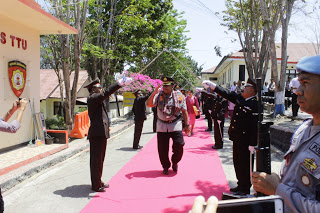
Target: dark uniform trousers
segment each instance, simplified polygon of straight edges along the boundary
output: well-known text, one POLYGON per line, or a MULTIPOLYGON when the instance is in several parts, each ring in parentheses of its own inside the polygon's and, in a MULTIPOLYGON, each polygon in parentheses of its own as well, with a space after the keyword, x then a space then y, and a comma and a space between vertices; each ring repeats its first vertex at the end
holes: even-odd
POLYGON ((207 110, 205 114, 205 115, 207 119, 208 125, 208 129, 212 130, 212 123, 213 125, 212 117, 209 111, 207 110))
MULTIPOLYGON (((214 130, 215 146, 218 148, 223 148, 223 133, 225 117, 224 118, 225 111, 227 107, 227 100, 220 97, 218 97, 214 94, 206 92, 202 92, 203 97, 207 97, 207 100, 212 100, 212 105, 210 106, 206 106, 211 109, 212 109, 211 115, 213 120, 214 126, 214 130)), ((212 122, 211 121, 210 123, 208 119, 208 125, 212 126, 212 122)))
POLYGON ((157 120, 157 107, 152 107, 153 115, 154 113, 153 122, 153 132, 156 132, 157 120))
POLYGON ((146 121, 146 107, 145 103, 149 96, 149 95, 145 96, 138 96, 134 101, 133 107, 132 111, 134 112, 135 119, 134 117, 135 125, 135 127, 133 144, 133 148, 138 148, 140 140, 144 122, 145 119, 146 121))
POLYGON ((208 97, 205 98, 205 103, 204 110, 205 116, 207 120, 208 124, 208 129, 212 130, 213 118, 212 119, 213 115, 212 116, 213 108, 212 110, 213 106, 213 99, 208 97))
POLYGON ((139 145, 140 140, 142 132, 144 122, 144 118, 143 120, 138 119, 140 120, 135 120, 134 138, 133 145, 134 148, 137 148, 139 145))
POLYGON ((225 118, 225 113, 227 106, 228 103, 227 100, 220 97, 216 97, 214 100, 213 113, 212 113, 214 120, 214 130, 215 146, 218 148, 223 148, 223 133, 225 118))
POLYGON ((223 148, 223 135, 224 123, 225 119, 219 120, 215 118, 214 121, 214 132, 215 146, 219 148, 223 148), (219 121, 220 123, 220 124, 218 123, 219 121))
POLYGON ((212 118, 212 113, 213 109, 212 111, 213 105, 213 99, 207 96, 203 95, 202 94, 203 106, 203 111, 205 115, 206 120, 207 118, 208 125, 208 129, 211 130, 212 130, 213 119, 212 118), (211 112, 208 111, 211 110, 211 112))
POLYGON ((184 143, 182 131, 176 131, 174 132, 158 132, 157 135, 158 150, 159 158, 163 168, 170 168, 171 164, 168 156, 169 150, 169 143, 171 137, 173 141, 172 149, 173 153, 173 154, 171 158, 171 163, 176 164, 182 159, 183 153, 183 149, 184 143))
MULTIPOLYGON (((242 141, 234 140, 233 143, 233 162, 237 180, 238 180, 238 185, 241 192, 244 192, 248 194, 250 193, 251 183, 250 170, 250 152, 248 149, 248 145, 241 144, 244 142, 242 141)), ((253 168, 253 160, 252 161, 252 166, 251 168, 253 168)), ((253 159, 253 155, 252 154, 252 159, 253 159)))
POLYGON ((90 164, 91 178, 92 188, 94 189, 98 189, 103 186, 102 185, 101 180, 106 150, 107 144, 107 138, 103 137, 91 137, 90 139, 89 137, 90 147, 90 164))
POLYGON ((1 191, 1 187, 0 189, 0 213, 4 212, 4 203, 1 191))
POLYGON ((298 96, 294 93, 292 93, 292 116, 294 116, 294 117, 298 115, 298 111, 300 107, 297 102, 297 98, 298 96))

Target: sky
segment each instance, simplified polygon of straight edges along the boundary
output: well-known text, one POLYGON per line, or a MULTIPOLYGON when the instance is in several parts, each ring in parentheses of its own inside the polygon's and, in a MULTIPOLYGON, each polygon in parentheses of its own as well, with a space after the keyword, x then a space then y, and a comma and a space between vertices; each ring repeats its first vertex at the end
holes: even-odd
POLYGON ((236 43, 231 43, 231 40, 237 36, 234 32, 228 32, 228 34, 224 33, 227 29, 220 25, 221 21, 215 14, 215 12, 220 12, 225 10, 225 5, 224 0, 200 0, 202 1, 194 0, 173 0, 174 8, 180 12, 184 12, 183 19, 187 19, 187 31, 186 36, 191 39, 187 43, 187 48, 189 51, 189 55, 191 55, 194 60, 197 61, 199 66, 202 65, 204 71, 205 70, 210 69, 218 64, 222 58, 216 55, 214 48, 217 45, 221 47, 222 56, 240 49, 240 44, 236 43))
MULTIPOLYGON (((242 48, 239 42, 232 43, 231 40, 238 39, 236 33, 232 31, 228 31, 226 27, 221 26, 221 19, 214 14, 217 12, 221 13, 225 8, 225 0, 173 0, 174 8, 181 12, 185 12, 182 16, 183 19, 187 20, 186 36, 191 39, 187 43, 188 54, 197 62, 199 66, 202 65, 204 71, 218 65, 222 58, 224 56, 232 52, 236 52, 242 48), (220 46, 221 48, 222 57, 217 56, 214 49, 215 46, 220 46)), ((288 42, 295 43, 306 43, 311 41, 307 38, 313 37, 309 31, 311 30, 307 28, 308 23, 314 23, 297 11, 292 17, 290 21, 291 26, 290 26, 288 42)), ((313 5, 320 0, 307 0, 307 6, 313 5)), ((275 42, 281 43, 280 33, 279 32, 275 42)), ((45 8, 44 0, 35 0, 40 4, 45 8)), ((317 6, 320 12, 320 2, 317 6)))
MULTIPOLYGON (((206 70, 218 65, 222 58, 215 54, 214 47, 217 45, 221 47, 222 57, 232 52, 236 52, 242 48, 239 42, 232 43, 231 40, 238 38, 235 32, 230 32, 226 33, 228 29, 220 25, 221 21, 218 17, 214 15, 216 11, 220 13, 226 9, 224 0, 173 0, 174 8, 180 12, 184 12, 183 19, 187 20, 187 32, 186 34, 190 39, 187 44, 187 49, 189 49, 189 55, 191 55, 194 60, 198 62, 198 65, 203 65, 203 70, 206 70)), ((290 28, 288 42, 295 43, 306 43, 310 41, 306 35, 310 34, 306 28, 306 24, 309 21, 300 13, 294 13, 290 21, 291 25, 290 28)), ((307 0, 307 5, 312 5, 318 0, 307 0)), ((280 33, 279 32, 275 42, 281 42, 280 33)), ((319 10, 320 6, 318 6, 319 10)))

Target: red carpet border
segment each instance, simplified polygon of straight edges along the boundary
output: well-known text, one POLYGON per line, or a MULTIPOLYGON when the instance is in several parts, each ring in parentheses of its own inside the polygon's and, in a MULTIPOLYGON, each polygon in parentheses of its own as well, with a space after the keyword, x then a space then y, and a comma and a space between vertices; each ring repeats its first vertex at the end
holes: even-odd
MULTIPOLYGON (((178 173, 174 173, 171 168, 167 176, 162 174, 162 167, 159 160, 157 150, 157 140, 156 136, 151 139, 146 146, 109 181, 110 187, 106 192, 97 194, 81 212, 86 213, 106 212, 113 213, 184 213, 190 210, 196 196, 201 195, 207 199, 209 196, 214 195, 220 198, 223 192, 229 191, 229 187, 217 152, 211 148, 214 143, 211 137, 210 133, 203 131, 207 128, 203 119, 197 119, 194 131, 194 135, 190 137, 185 136, 184 156, 179 164, 178 173)), ((170 159, 172 153, 170 149, 170 159)))

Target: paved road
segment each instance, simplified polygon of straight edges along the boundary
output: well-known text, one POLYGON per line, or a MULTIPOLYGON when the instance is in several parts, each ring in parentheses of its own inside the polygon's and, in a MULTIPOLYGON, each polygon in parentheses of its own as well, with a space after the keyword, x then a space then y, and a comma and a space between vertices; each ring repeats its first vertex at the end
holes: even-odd
MULTIPOLYGON (((66 212, 68 213, 79 212, 90 200, 96 194, 91 191, 90 181, 89 158, 88 150, 69 158, 69 159, 39 173, 4 193, 5 209, 6 213, 41 213, 45 212, 62 213, 66 212)), ((112 139, 108 141, 108 145, 104 167, 103 180, 107 182, 134 156, 139 152, 132 149, 133 126, 112 139)), ((228 139, 227 128, 230 121, 226 120, 224 149, 218 151, 226 176, 231 187, 237 186, 232 161, 232 144, 228 139)), ((152 116, 145 123, 140 144, 144 145, 156 135, 152 131, 152 116)), ((277 154, 272 154, 272 165, 273 171, 277 171, 281 160, 277 154)), ((161 166, 159 162, 159 170, 161 166)))
MULTIPOLYGON (((218 150, 218 152, 224 171, 228 181, 230 187, 232 188, 237 186, 237 180, 235 174, 233 165, 232 152, 232 143, 228 138, 228 131, 230 120, 226 119, 224 131, 224 145, 223 149, 218 150)), ((280 168, 281 164, 283 158, 282 157, 283 153, 276 149, 277 148, 272 147, 271 158, 272 162, 271 163, 271 168, 272 172, 278 173, 280 168)), ((253 195, 254 191, 251 187, 251 195, 252 193, 253 195)), ((212 138, 213 136, 213 131, 212 133, 212 138)), ((254 166, 254 171, 255 169, 255 164, 254 166)))
MULTIPOLYGON (((79 212, 90 200, 96 194, 91 190, 90 181, 89 154, 88 150, 69 158, 69 159, 41 172, 18 185, 4 193, 5 209, 5 213, 42 213, 46 212, 59 213, 68 213, 79 212)), ((106 157, 104 165, 103 180, 107 182, 134 156, 139 152, 132 149, 133 127, 131 127, 118 136, 108 141, 106 157)), ((144 145, 156 134, 152 132, 152 118, 146 120, 140 144, 144 145)))

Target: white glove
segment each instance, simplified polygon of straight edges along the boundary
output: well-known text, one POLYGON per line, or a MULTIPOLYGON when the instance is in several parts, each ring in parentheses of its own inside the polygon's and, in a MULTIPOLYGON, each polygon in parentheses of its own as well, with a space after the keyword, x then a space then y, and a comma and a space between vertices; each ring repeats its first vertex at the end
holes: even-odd
POLYGON ((118 80, 117 81, 120 86, 128 85, 133 81, 132 78, 128 77, 125 77, 124 75, 124 77, 118 80))
POLYGON ((200 92, 204 89, 202 88, 196 87, 195 91, 196 89, 196 92, 200 93, 198 92, 200 92))
POLYGON ((251 154, 254 154, 255 150, 254 146, 248 146, 248 148, 251 154))
POLYGON ((216 84, 208 80, 204 80, 202 83, 203 85, 206 89, 209 88, 213 90, 216 88, 216 84))

